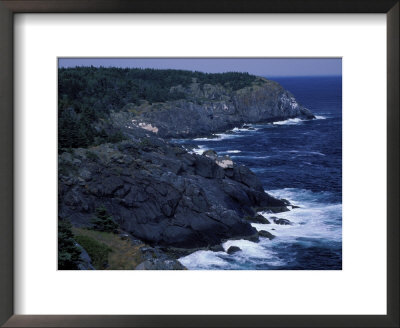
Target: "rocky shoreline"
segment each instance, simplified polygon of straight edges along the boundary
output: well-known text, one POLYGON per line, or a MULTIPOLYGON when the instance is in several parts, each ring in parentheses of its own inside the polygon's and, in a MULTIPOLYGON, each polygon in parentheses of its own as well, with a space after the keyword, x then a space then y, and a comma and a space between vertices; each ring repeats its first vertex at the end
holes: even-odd
MULTIPOLYGON (((275 236, 258 232, 250 223, 261 221, 256 212, 265 211, 277 213, 289 210, 290 203, 286 200, 275 198, 264 192, 264 188, 255 174, 245 166, 236 164, 229 156, 221 157, 211 150, 200 155, 189 152, 184 147, 169 143, 165 138, 205 136, 247 123, 268 122, 295 117, 313 119, 312 113, 297 103, 291 94, 274 82, 263 79, 262 83, 254 84, 251 88, 241 89, 232 94, 217 86, 206 86, 201 89, 195 82, 187 89, 180 89, 179 92, 190 93, 198 102, 183 100, 148 106, 139 115, 127 106, 124 111, 110 114, 113 128, 122 131, 128 140, 86 148, 78 148, 60 154, 58 160, 58 193, 59 219, 71 222, 73 226, 82 229, 92 229, 93 214, 99 207, 104 207, 118 226, 117 236, 135 246, 140 245, 139 263, 135 269, 156 270, 177 270, 186 268, 176 259, 199 249, 221 251, 223 242, 232 239, 246 239, 257 242, 260 236, 271 239, 275 236)), ((93 267, 84 251, 81 268, 89 269, 93 267)))
POLYGON ((248 87, 234 91, 218 85, 200 84, 195 81, 186 87, 178 86, 179 92, 186 95, 186 99, 150 104, 144 101, 141 105, 127 104, 122 111, 114 112, 110 115, 113 126, 129 134, 131 130, 139 127, 153 133, 162 138, 188 138, 205 137, 241 126, 245 124, 264 123, 270 123, 292 118, 311 119, 315 118, 312 112, 297 102, 293 95, 279 84, 258 76, 256 80, 248 87))
POLYGON ((72 153, 67 152, 59 155, 59 217, 70 221, 74 226, 90 228, 93 215, 96 208, 104 205, 121 229, 120 234, 125 234, 146 244, 146 250, 143 254, 144 264, 137 269, 180 269, 180 264, 175 259, 200 249, 221 249, 221 243, 229 239, 248 239, 254 241, 258 241, 258 231, 251 226, 249 218, 255 217, 258 210, 265 210, 277 213, 288 210, 289 202, 275 198, 265 193, 260 182, 254 173, 245 166, 239 166, 226 156, 221 158, 215 152, 209 151, 202 155, 188 153, 183 147, 171 144, 138 128, 134 130, 136 134, 131 140, 113 144, 105 144, 87 149, 75 149, 72 153), (145 253, 149 253, 150 248, 156 257, 146 258, 145 253))

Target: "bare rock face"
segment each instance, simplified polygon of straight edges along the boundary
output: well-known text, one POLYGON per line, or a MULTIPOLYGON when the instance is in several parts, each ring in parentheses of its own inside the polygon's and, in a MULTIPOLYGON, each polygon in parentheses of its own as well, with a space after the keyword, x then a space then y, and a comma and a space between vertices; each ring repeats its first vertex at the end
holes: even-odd
POLYGON ((88 149, 75 149, 73 153, 59 155, 59 216, 63 219, 68 219, 76 226, 88 226, 96 208, 104 206, 121 228, 135 237, 152 245, 183 248, 194 248, 207 247, 220 244, 224 239, 253 236, 256 231, 244 217, 255 215, 255 210, 264 209, 285 209, 288 204, 265 193, 260 182, 251 170, 243 166, 238 166, 230 162, 225 165, 216 164, 216 159, 188 153, 181 147, 169 144, 155 136, 143 137, 141 128, 137 128, 138 134, 137 139, 116 144, 106 144, 88 149))
POLYGON ((217 132, 226 130, 247 123, 271 122, 291 118, 314 119, 314 115, 307 109, 300 105, 291 93, 286 90, 276 82, 258 77, 252 85, 235 91, 216 85, 205 84, 201 87, 195 82, 186 87, 179 86, 173 87, 186 95, 186 99, 148 105, 141 105, 136 112, 140 112, 142 114, 130 117, 123 121, 114 120, 114 124, 124 127, 129 126, 142 128, 148 131, 154 132, 161 137, 184 137, 205 136, 217 132))

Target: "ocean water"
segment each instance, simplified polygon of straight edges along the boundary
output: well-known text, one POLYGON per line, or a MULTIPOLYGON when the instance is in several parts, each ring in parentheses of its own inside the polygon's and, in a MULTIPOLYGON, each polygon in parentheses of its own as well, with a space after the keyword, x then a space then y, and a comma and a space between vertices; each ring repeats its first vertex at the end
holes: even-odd
POLYGON ((342 83, 341 77, 298 77, 274 79, 291 92, 300 103, 311 110, 318 119, 307 121, 291 119, 271 124, 257 124, 248 129, 239 127, 219 135, 214 139, 200 138, 192 140, 181 140, 176 142, 187 142, 198 145, 196 152, 201 153, 207 149, 213 149, 221 155, 227 154, 237 163, 244 164, 253 170, 262 181, 265 191, 277 197, 288 199, 291 203, 300 207, 287 212, 275 214, 261 213, 267 218, 274 216, 291 220, 292 225, 279 225, 272 223, 267 225, 253 224, 256 229, 270 231, 276 238, 272 240, 261 238, 259 243, 242 240, 228 241, 222 245, 226 251, 231 245, 240 246, 241 251, 230 255, 224 252, 198 251, 180 259, 181 263, 189 269, 288 270, 340 270, 342 265, 342 83))

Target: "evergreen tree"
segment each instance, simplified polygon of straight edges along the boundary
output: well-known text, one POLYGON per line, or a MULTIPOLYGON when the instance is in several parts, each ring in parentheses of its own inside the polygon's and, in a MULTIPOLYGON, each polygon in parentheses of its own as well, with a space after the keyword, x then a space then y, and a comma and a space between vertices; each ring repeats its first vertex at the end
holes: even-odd
POLYGON ((95 209, 95 211, 96 217, 93 218, 91 223, 94 230, 106 232, 118 233, 118 225, 113 219, 111 215, 109 214, 104 206, 95 209))
POLYGON ((78 265, 80 258, 81 250, 75 245, 74 236, 71 229, 72 225, 67 221, 59 219, 58 224, 58 270, 74 270, 78 269, 78 265))

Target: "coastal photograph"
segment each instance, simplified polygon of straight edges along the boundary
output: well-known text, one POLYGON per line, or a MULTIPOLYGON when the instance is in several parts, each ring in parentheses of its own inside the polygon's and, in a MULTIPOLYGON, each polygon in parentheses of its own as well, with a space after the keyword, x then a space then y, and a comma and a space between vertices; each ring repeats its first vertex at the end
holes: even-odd
POLYGON ((342 60, 338 58, 58 58, 58 270, 342 270, 342 60))

